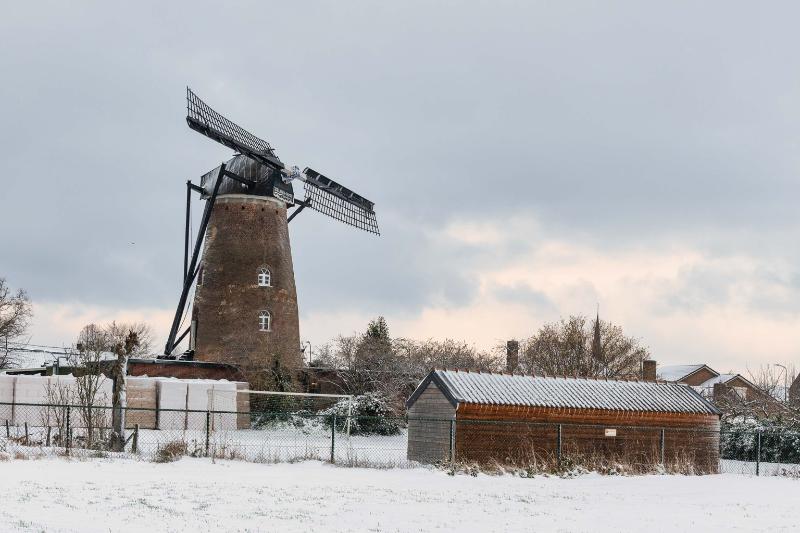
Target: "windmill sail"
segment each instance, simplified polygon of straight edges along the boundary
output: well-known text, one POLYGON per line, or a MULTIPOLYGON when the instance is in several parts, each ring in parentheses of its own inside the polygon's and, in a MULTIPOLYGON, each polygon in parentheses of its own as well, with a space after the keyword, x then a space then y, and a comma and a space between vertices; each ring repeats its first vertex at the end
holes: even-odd
POLYGON ((305 180, 305 199, 310 208, 335 219, 355 227, 380 236, 379 229, 372 202, 310 168, 306 168, 304 172, 305 180))
MULTIPOLYGON (((282 172, 284 176, 283 183, 287 184, 296 177, 305 183, 305 200, 308 207, 342 222, 380 236, 373 203, 349 189, 310 168, 306 168, 302 175, 291 176, 268 142, 253 135, 214 110, 187 88, 187 122, 190 128, 232 149, 249 158, 282 172)), ((243 185, 227 180, 219 192, 243 192, 243 185)), ((213 170, 203 180, 203 187, 215 175, 213 170)), ((275 190, 284 188, 276 178, 275 190)), ((256 193, 250 189, 249 194, 256 193)))
POLYGON ((190 90, 187 87, 187 122, 190 128, 232 149, 259 161, 280 169, 285 168, 268 142, 255 136, 215 111, 190 90))

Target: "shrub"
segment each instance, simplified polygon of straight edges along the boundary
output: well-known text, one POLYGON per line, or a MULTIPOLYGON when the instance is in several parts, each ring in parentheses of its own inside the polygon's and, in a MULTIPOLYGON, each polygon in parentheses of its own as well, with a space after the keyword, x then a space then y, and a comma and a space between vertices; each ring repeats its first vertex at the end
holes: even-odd
MULTIPOLYGON (((396 435, 400 433, 402 425, 402 419, 398 417, 390 407, 390 400, 384 395, 370 392, 362 395, 354 396, 352 402, 352 415, 350 419, 350 433, 354 435, 396 435)), ((330 428, 333 423, 334 414, 337 418, 337 430, 346 430, 349 401, 344 398, 322 413, 325 425, 330 428)))

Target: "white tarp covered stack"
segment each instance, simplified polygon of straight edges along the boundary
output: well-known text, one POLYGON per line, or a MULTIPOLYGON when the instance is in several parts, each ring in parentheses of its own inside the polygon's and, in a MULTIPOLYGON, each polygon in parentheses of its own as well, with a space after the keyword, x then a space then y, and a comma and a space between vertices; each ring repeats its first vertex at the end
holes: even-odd
POLYGON ((212 429, 220 431, 234 430, 237 429, 237 387, 235 382, 220 381, 213 384, 213 389, 210 394, 210 402, 209 409, 213 411, 212 418, 212 429))
POLYGON ((229 411, 225 413, 213 413, 211 422, 214 429, 223 430, 231 430, 236 429, 236 384, 232 382, 211 380, 190 380, 164 379, 159 381, 159 429, 172 429, 205 430, 207 422, 207 411, 229 411), (185 410, 184 417, 169 409, 178 409, 185 410))
MULTIPOLYGON (((126 382, 128 412, 125 425, 132 427, 138 424, 143 428, 155 428, 163 430, 206 430, 207 411, 218 411, 211 416, 212 430, 237 430, 237 412, 241 398, 236 393, 239 383, 213 380, 185 380, 174 378, 154 378, 144 377, 129 377, 126 382)), ((113 384, 112 380, 101 376, 93 385, 96 389, 91 410, 80 406, 85 402, 78 395, 77 377, 69 376, 12 376, 0 375, 0 424, 4 424, 7 418, 10 424, 36 426, 55 425, 55 408, 48 408, 46 404, 73 405, 71 420, 72 427, 85 427, 89 422, 95 427, 110 425, 113 384)))
POLYGON ((158 429, 163 430, 184 430, 186 426, 187 382, 172 378, 158 379, 158 429))
POLYGON ((4 375, 0 375, 0 424, 4 424, 8 421, 8 424, 13 424, 13 409, 15 376, 4 375))
POLYGON ((40 405, 51 403, 48 400, 48 392, 50 381, 49 377, 21 375, 17 377, 15 384, 14 399, 15 404, 14 415, 14 424, 19 425, 27 424, 30 426, 38 426, 43 425, 47 417, 46 408, 40 405), (24 405, 26 404, 36 404, 34 405, 24 405))
POLYGON ((206 430, 207 414, 206 412, 209 408, 209 402, 210 392, 213 390, 214 382, 205 380, 193 380, 188 382, 187 401, 187 425, 186 429, 193 430, 206 430))

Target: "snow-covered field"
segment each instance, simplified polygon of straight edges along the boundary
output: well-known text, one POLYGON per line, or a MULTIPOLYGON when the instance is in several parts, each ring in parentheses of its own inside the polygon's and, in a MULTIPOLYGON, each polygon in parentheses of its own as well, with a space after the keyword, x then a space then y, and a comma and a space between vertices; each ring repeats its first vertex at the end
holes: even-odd
POLYGON ((572 479, 449 475, 440 471, 420 468, 387 470, 344 468, 318 462, 273 465, 186 458, 168 465, 141 461, 96 459, 79 461, 56 459, 16 460, 0 463, 0 530, 5 531, 527 531, 796 531, 798 526, 797 504, 800 500, 800 479, 727 475, 691 477, 675 476, 606 477, 592 474, 572 479))

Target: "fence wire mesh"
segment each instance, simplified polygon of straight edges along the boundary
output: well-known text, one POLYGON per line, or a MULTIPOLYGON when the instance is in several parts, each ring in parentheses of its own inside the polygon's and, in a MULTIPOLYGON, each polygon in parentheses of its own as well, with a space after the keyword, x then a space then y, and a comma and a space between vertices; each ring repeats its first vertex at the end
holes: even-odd
POLYGON ((133 457, 155 461, 168 461, 184 456, 232 459, 268 463, 320 460, 342 465, 383 468, 410 467, 422 464, 490 463, 543 470, 556 468, 567 469, 575 465, 608 470, 623 464, 629 472, 650 472, 656 468, 678 472, 800 476, 800 441, 793 432, 725 428, 722 432, 672 428, 642 427, 618 427, 611 429, 602 426, 485 420, 460 420, 424 418, 343 416, 333 411, 207 411, 125 408, 125 447, 115 452, 112 444, 112 408, 106 406, 0 403, 0 453, 25 458, 64 455, 80 457, 133 457))

